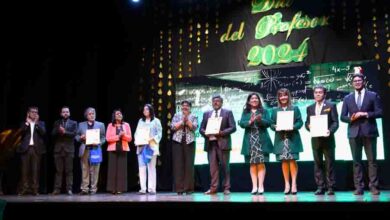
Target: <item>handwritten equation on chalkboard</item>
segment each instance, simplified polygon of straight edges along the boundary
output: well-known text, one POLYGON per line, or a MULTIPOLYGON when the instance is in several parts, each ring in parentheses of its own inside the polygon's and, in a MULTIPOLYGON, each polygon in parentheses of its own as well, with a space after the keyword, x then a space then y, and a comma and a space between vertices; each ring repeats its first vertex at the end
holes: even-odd
POLYGON ((306 100, 307 96, 306 94, 308 86, 310 82, 307 74, 308 70, 307 67, 295 67, 291 68, 269 69, 260 70, 260 79, 259 83, 260 89, 260 93, 263 94, 264 101, 270 106, 277 106, 277 99, 276 94, 278 90, 282 88, 286 88, 290 91, 293 101, 306 100))
MULTIPOLYGON (((353 74, 354 66, 361 66, 367 70, 372 69, 370 67, 370 63, 363 61, 353 61, 349 62, 326 63, 322 64, 314 64, 310 66, 309 77, 312 85, 321 84, 325 86, 329 90, 327 91, 332 91, 349 92, 353 90, 352 84, 351 83, 353 74)), ((371 89, 374 87, 370 80, 365 76, 366 82, 366 88, 371 89)))

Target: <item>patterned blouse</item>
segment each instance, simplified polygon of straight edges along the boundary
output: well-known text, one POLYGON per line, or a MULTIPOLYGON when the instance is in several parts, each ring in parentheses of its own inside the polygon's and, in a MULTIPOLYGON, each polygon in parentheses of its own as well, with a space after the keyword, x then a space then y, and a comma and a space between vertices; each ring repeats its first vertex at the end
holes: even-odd
POLYGON ((181 143, 182 141, 183 135, 185 131, 185 134, 186 144, 189 144, 195 141, 195 132, 198 127, 198 120, 196 116, 192 114, 189 114, 188 119, 189 120, 191 121, 193 126, 191 130, 187 127, 185 129, 181 128, 179 130, 175 130, 175 126, 174 125, 183 120, 183 116, 182 112, 179 112, 174 115, 174 116, 171 123, 171 128, 174 133, 172 139, 177 142, 181 143))

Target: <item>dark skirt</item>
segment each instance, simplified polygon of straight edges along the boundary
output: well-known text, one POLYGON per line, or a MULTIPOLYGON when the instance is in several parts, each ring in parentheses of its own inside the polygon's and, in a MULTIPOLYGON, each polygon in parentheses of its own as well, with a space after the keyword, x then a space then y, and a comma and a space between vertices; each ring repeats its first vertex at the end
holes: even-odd
POLYGON ((107 191, 114 192, 126 192, 127 190, 127 152, 125 151, 112 151, 108 152, 108 162, 107 183, 107 191))

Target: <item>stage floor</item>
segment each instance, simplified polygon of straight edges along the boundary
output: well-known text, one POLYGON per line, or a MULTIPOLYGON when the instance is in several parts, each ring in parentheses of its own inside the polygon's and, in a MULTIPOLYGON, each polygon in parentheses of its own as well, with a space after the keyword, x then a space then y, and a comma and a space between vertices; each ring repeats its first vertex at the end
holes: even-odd
POLYGON ((290 215, 299 216, 299 219, 313 219, 313 214, 305 214, 309 212, 318 212, 321 217, 334 218, 336 211, 339 218, 351 219, 360 218, 363 212, 371 212, 375 215, 390 217, 390 191, 382 191, 379 196, 372 196, 367 190, 363 196, 356 196, 350 191, 339 191, 333 196, 316 196, 311 192, 300 192, 296 195, 285 195, 281 192, 267 192, 263 195, 252 195, 248 192, 233 193, 226 195, 219 193, 215 195, 205 195, 201 192, 190 195, 180 195, 170 192, 160 192, 155 195, 139 195, 135 192, 116 195, 105 193, 84 196, 76 195, 71 196, 65 195, 58 195, 20 196, 12 195, 0 196, 0 200, 6 200, 7 204, 4 213, 4 220, 13 219, 53 219, 53 212, 63 219, 72 219, 76 217, 92 219, 102 219, 103 217, 108 219, 123 218, 123 216, 133 216, 135 212, 140 212, 142 216, 153 216, 171 219, 183 219, 183 215, 202 219, 206 216, 214 216, 218 218, 231 218, 235 214, 239 214, 239 219, 250 218, 254 215, 263 215, 267 213, 286 213, 284 215, 290 215))
POLYGON ((319 202, 323 203, 332 202, 342 203, 369 202, 390 202, 390 191, 381 191, 381 195, 375 196, 371 195, 367 190, 363 196, 355 196, 352 191, 345 191, 341 192, 337 192, 334 196, 323 195, 317 196, 312 192, 300 192, 296 195, 285 195, 280 192, 267 192, 262 195, 252 195, 249 193, 232 193, 229 195, 224 195, 222 192, 215 195, 206 195, 202 193, 194 193, 190 195, 178 195, 175 193, 160 192, 155 195, 139 195, 136 193, 125 193, 118 195, 114 195, 107 193, 100 193, 93 195, 86 195, 82 196, 75 194, 71 196, 65 195, 45 195, 33 196, 29 195, 23 196, 10 195, 0 196, 0 199, 6 200, 9 203, 62 203, 77 203, 114 202, 229 202, 236 203, 269 202, 273 203, 294 202, 315 203, 319 202))

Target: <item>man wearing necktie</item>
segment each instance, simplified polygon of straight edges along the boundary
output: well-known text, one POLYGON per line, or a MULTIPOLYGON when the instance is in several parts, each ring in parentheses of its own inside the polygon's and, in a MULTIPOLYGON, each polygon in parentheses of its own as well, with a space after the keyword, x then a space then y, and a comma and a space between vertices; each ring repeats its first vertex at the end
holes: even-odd
POLYGON ((219 95, 215 95, 217 96, 213 96, 212 101, 213 110, 205 112, 203 116, 200 129, 200 133, 205 139, 205 143, 204 150, 207 151, 210 168, 211 181, 210 188, 205 194, 216 194, 218 189, 219 175, 219 164, 221 165, 222 171, 224 174, 224 182, 223 180, 224 194, 226 195, 230 194, 230 165, 229 165, 231 145, 231 139, 230 135, 236 131, 236 127, 234 117, 232 111, 222 108, 223 98, 219 95), (220 130, 218 134, 214 135, 205 135, 208 119, 212 117, 222 117, 222 120, 220 130))
POLYGON ((341 121, 348 123, 348 135, 353 161, 353 171, 355 191, 354 192, 355 195, 363 195, 364 182, 363 181, 362 151, 363 147, 367 157, 368 165, 369 187, 372 195, 379 195, 376 157, 376 151, 377 138, 379 135, 376 122, 376 119, 382 117, 382 108, 380 98, 378 94, 374 92, 366 90, 364 87, 365 82, 364 77, 361 73, 355 73, 352 78, 352 84, 355 91, 346 96, 343 101, 341 116, 341 121))

